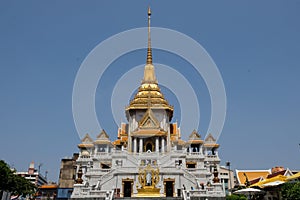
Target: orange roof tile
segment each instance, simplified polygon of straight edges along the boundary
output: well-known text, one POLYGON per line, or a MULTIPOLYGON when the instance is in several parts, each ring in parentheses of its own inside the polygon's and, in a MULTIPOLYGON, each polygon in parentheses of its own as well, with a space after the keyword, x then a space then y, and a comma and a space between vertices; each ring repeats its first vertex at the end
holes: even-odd
POLYGON ((54 184, 50 184, 52 185, 42 185, 38 187, 41 189, 54 189, 58 188, 58 185, 54 184))
POLYGON ((121 141, 122 140, 118 139, 114 141, 113 144, 116 145, 121 145, 121 141))
POLYGON ((122 136, 121 139, 122 142, 124 142, 128 141, 128 137, 126 136, 122 136))

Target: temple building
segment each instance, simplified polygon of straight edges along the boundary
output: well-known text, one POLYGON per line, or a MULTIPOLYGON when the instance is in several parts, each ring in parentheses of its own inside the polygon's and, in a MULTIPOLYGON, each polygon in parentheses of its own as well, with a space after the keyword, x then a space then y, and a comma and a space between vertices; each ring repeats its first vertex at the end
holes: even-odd
POLYGON ((218 155, 218 150, 219 144, 216 143, 216 139, 210 133, 204 140, 197 131, 193 131, 190 135, 187 141, 181 140, 181 133, 177 123, 171 123, 174 109, 169 103, 162 93, 156 78, 155 68, 152 62, 152 55, 150 31, 150 20, 151 12, 148 8, 148 44, 146 64, 144 68, 144 73, 142 81, 136 94, 125 109, 125 112, 128 123, 122 123, 118 131, 117 140, 111 141, 108 135, 103 129, 96 139, 92 139, 87 133, 78 146, 80 151, 78 159, 76 161, 76 181, 71 198, 75 199, 84 198, 104 198, 109 199, 127 197, 169 197, 181 199, 191 199, 201 197, 208 199, 224 199, 225 195, 224 186, 218 177, 220 169, 220 159, 218 155))

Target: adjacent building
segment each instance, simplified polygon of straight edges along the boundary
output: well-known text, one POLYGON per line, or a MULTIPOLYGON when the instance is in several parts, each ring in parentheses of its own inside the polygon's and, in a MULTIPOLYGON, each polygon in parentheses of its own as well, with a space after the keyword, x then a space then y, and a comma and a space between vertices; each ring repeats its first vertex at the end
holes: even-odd
POLYGON ((235 184, 235 179, 233 170, 230 169, 224 166, 220 166, 219 176, 220 180, 220 181, 224 186, 226 193, 226 194, 230 194, 230 191, 234 188, 235 184))
POLYGON ((73 190, 73 187, 75 183, 77 166, 76 165, 76 161, 79 156, 79 154, 74 152, 73 157, 69 158, 63 158, 61 161, 60 170, 58 187, 57 192, 57 199, 66 199, 70 198, 73 190))
POLYGON ((29 171, 24 171, 16 172, 16 174, 23 177, 31 182, 36 186, 38 187, 42 185, 47 184, 47 180, 45 176, 44 176, 36 169, 35 168, 34 162, 31 162, 29 167, 28 170, 29 171))

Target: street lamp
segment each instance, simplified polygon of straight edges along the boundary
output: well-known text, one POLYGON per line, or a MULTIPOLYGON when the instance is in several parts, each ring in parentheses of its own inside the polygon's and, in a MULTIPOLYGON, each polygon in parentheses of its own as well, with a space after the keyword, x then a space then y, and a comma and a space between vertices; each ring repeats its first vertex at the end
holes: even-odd
POLYGON ((230 163, 228 160, 226 163, 227 168, 228 166, 228 170, 229 174, 228 172, 229 176, 229 181, 228 188, 229 194, 231 194, 231 191, 230 193, 229 188, 230 190, 232 186, 231 182, 231 178, 230 167, 230 163))

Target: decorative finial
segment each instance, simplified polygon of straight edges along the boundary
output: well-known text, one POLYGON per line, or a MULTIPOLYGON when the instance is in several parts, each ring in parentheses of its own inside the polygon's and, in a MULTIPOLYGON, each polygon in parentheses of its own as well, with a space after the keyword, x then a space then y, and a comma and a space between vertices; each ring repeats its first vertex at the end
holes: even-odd
POLYGON ((152 64, 152 55, 151 40, 150 30, 150 26, 151 10, 149 5, 148 10, 148 43, 147 58, 147 62, 145 63, 150 64, 152 64))
POLYGON ((147 55, 146 64, 144 70, 144 77, 142 81, 142 83, 157 83, 154 67, 152 63, 152 51, 151 44, 150 27, 150 21, 151 11, 149 6, 148 11, 148 42, 147 55))

